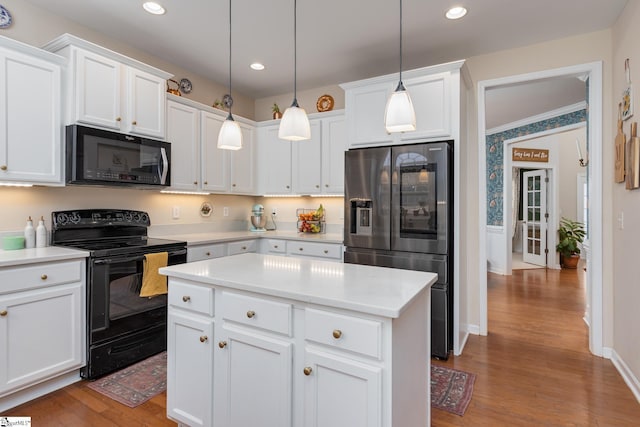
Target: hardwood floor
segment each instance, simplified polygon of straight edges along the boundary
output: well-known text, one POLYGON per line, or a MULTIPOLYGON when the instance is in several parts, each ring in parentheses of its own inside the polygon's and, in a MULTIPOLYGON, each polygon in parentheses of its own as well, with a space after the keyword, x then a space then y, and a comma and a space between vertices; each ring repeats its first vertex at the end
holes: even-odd
MULTIPOLYGON (((489 275, 488 287, 489 315, 489 333, 487 337, 471 336, 462 356, 433 362, 477 374, 472 400, 463 418, 437 409, 432 411, 432 427, 459 426, 640 426, 640 405, 609 360, 592 356, 588 350, 587 330, 582 319, 584 308, 584 287, 582 270, 564 271, 538 269, 514 271, 514 276, 489 275)), ((1 414, 7 416, 31 416, 33 426, 176 426, 165 415, 166 395, 162 394, 138 407, 131 409, 93 391, 81 382, 1 414)))

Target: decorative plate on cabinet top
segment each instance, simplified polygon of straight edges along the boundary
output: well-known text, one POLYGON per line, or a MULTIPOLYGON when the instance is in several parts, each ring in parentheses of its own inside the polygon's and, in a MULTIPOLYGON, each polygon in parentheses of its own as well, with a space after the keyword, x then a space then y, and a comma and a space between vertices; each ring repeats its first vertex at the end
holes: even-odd
POLYGON ((332 96, 326 94, 321 96, 320 96, 317 101, 316 107, 318 112, 322 112, 331 111, 333 108, 334 104, 334 100, 332 96))
POLYGON ((9 27, 12 23, 12 17, 8 10, 0 4, 0 28, 5 28, 9 27))
POLYGON ((190 80, 186 78, 182 78, 179 83, 179 90, 186 94, 190 93, 192 90, 192 84, 190 80))

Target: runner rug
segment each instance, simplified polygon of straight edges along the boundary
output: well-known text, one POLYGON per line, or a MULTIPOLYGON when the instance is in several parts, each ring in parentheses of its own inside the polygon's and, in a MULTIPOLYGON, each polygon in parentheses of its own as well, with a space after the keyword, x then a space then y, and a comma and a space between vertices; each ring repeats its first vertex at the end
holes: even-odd
POLYGON ((166 379, 167 357, 166 352, 163 352, 116 372, 96 380, 87 384, 88 387, 129 407, 135 407, 147 401, 166 390, 166 379))
POLYGON ((476 376, 475 374, 431 364, 431 404, 432 408, 444 410, 460 416, 464 414, 472 398, 473 387, 476 376))

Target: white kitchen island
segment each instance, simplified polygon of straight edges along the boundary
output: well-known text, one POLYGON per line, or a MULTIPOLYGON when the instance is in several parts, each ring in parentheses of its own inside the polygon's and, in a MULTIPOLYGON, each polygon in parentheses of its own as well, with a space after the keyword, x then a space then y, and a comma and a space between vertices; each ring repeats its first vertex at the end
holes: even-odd
POLYGON ((430 417, 430 349, 430 288, 438 276, 430 273, 256 254, 244 254, 168 267, 159 270, 169 277, 167 408, 169 418, 185 425, 227 427, 258 425, 267 427, 357 427, 428 426, 430 417))

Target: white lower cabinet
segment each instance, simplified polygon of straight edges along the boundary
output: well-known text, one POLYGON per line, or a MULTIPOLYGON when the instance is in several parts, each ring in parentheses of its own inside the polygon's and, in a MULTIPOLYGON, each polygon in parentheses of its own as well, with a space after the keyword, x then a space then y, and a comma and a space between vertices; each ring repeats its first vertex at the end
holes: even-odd
POLYGON ((262 239, 261 244, 260 253, 266 254, 281 255, 303 258, 310 258, 342 262, 342 257, 343 249, 342 245, 338 243, 318 242, 309 242, 298 240, 262 239))
POLYGON ((167 413, 170 418, 191 426, 208 426, 212 424, 213 378, 213 366, 214 324, 211 318, 189 315, 170 308, 168 316, 168 346, 174 350, 168 353, 167 363, 168 367, 167 386, 172 392, 167 394, 167 413))
POLYGON ((0 397, 47 380, 81 367, 84 362, 84 333, 85 329, 84 306, 84 261, 57 262, 39 263, 22 267, 0 268, 0 282, 4 286, 0 295, 0 397))
POLYGON ((223 324, 219 337, 214 360, 216 376, 214 407, 214 425, 232 427, 257 426, 269 426, 288 427, 292 426, 291 406, 292 402, 292 365, 293 343, 278 339, 263 333, 252 331, 235 330, 223 324))
POLYGON ((382 406, 382 367, 364 363, 351 359, 307 349, 305 353, 304 382, 304 427, 378 427, 382 425, 382 418, 381 414, 382 406))

